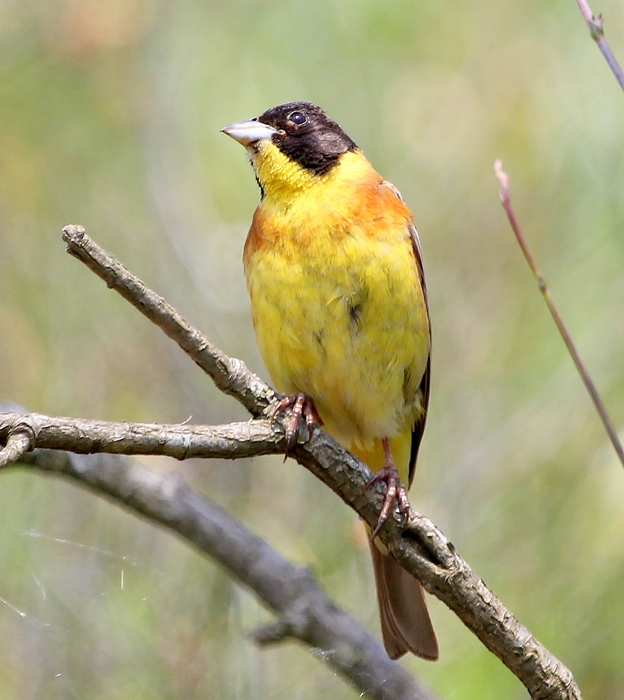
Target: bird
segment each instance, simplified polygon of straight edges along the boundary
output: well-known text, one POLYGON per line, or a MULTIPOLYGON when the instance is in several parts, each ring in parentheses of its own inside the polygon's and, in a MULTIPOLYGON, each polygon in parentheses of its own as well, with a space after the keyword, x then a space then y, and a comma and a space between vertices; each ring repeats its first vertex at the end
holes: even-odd
POLYGON ((246 147, 261 194, 244 247, 243 260, 255 331, 261 355, 277 389, 286 395, 279 407, 293 406, 293 421, 287 426, 286 439, 292 440, 302 416, 311 432, 316 421, 375 472, 372 482, 385 482, 386 493, 381 515, 370 539, 383 642, 390 659, 398 659, 408 651, 426 660, 438 659, 438 645, 420 582, 405 571, 376 537, 396 502, 403 511, 409 508, 406 492, 412 482, 429 402, 431 333, 421 247, 413 216, 398 190, 378 174, 356 143, 317 105, 303 101, 280 104, 251 119, 226 125, 221 131, 246 147))

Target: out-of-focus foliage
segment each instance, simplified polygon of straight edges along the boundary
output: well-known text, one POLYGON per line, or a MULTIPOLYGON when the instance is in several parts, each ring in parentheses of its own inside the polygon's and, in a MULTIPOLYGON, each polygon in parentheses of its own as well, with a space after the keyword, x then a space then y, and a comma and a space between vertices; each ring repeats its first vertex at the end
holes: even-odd
MULTIPOLYGON (((476 570, 538 637, 571 667, 588 699, 616 700, 624 687, 624 475, 521 258, 500 207, 491 163, 499 156, 510 174, 516 209, 575 338, 618 426, 624 425, 624 197, 624 98, 590 38, 574 1, 288 0, 279 1, 5 0, 0 1, 0 397, 42 412, 121 420, 221 422, 244 417, 171 342, 64 252, 59 229, 78 222, 227 351, 264 374, 253 337, 240 254, 258 192, 242 148, 218 133, 221 126, 293 98, 316 101, 340 122, 383 174, 400 188, 417 217, 425 254, 434 328, 432 406, 412 501, 441 526, 476 570)), ((71 485, 15 470, 0 477, 0 700, 88 698, 179 699, 351 698, 354 693, 306 651, 291 644, 260 652, 244 635, 270 616, 220 570, 174 538, 71 485)), ((378 635, 377 613, 366 546, 353 515, 301 468, 277 458, 235 463, 148 461, 156 469, 175 470, 294 560, 311 564, 326 590, 378 635)), ((408 658, 405 663, 447 698, 495 700, 526 697, 521 685, 434 599, 430 606, 441 641, 441 661, 434 665, 408 658)), ((624 59, 624 9, 614 0, 600 6, 614 52, 624 59)))

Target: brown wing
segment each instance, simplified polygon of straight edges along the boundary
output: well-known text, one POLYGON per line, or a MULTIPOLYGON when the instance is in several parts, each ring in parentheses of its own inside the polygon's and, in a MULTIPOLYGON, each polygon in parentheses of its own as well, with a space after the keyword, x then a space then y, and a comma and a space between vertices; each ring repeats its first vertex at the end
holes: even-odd
MULTIPOLYGON (((411 452, 409 469, 408 488, 411 484, 414 476, 418 452, 424 431, 428 407, 430 390, 430 367, 431 357, 429 356, 424 374, 419 388, 421 392, 423 412, 413 427, 412 434, 411 452)), ((410 221, 408 225, 411 242, 420 282, 424 295, 427 314, 429 313, 426 284, 422 259, 422 253, 419 236, 413 221, 410 221)), ((395 186, 385 180, 384 185, 390 190, 402 201, 404 200, 400 192, 395 186)))

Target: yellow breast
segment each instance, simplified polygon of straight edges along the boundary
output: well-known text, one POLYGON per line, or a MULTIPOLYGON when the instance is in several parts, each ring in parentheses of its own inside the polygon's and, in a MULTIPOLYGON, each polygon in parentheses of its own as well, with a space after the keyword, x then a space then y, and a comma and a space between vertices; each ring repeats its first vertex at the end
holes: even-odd
POLYGON ((306 178, 305 170, 298 180, 276 178, 297 188, 296 196, 265 184, 265 198, 257 209, 245 248, 245 270, 252 303, 252 312, 261 353, 278 389, 285 392, 304 392, 312 397, 327 429, 346 446, 369 447, 377 437, 394 436, 412 426, 422 408, 419 387, 429 355, 429 328, 425 301, 409 233, 410 214, 403 202, 388 188, 360 152, 343 154, 340 164, 326 176, 306 178))

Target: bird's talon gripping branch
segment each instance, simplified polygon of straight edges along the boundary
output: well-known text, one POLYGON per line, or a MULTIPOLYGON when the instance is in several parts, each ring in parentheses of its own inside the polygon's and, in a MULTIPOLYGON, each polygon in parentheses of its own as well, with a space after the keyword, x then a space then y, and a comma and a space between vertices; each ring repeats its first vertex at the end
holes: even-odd
POLYGON ((402 485, 399 477, 398 470, 394 462, 388 440, 384 437, 383 441, 384 453, 384 467, 373 476, 366 486, 366 491, 375 484, 381 482, 386 483, 387 488, 383 506, 380 513, 377 524, 370 537, 371 541, 375 539, 388 519, 391 510, 396 501, 401 512, 407 517, 410 515, 411 509, 407 493, 402 485))
POLYGON ((281 399, 272 413, 274 417, 288 408, 292 407, 292 413, 286 425, 285 436, 287 447, 286 456, 294 445, 299 423, 302 417, 304 419, 308 432, 308 437, 311 438, 313 433, 315 424, 322 425, 322 421, 316 410, 312 398, 303 393, 296 393, 286 396, 281 399))

